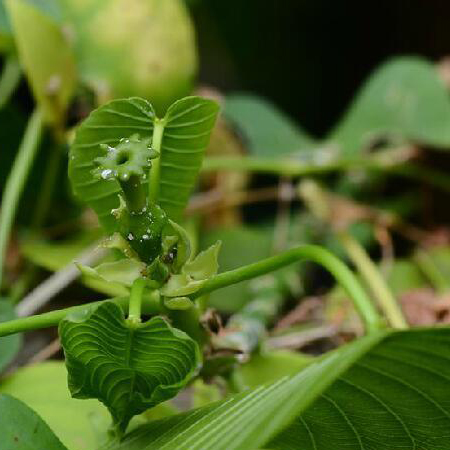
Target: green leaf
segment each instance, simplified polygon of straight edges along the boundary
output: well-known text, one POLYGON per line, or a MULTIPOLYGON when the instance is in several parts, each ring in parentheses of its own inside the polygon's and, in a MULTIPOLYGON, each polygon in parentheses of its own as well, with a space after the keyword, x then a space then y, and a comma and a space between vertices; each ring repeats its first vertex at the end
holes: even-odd
POLYGON ((219 254, 221 246, 221 241, 218 241, 207 249, 199 253, 192 261, 188 261, 183 267, 182 271, 193 279, 196 280, 208 279, 209 278, 216 274, 219 268, 218 259, 219 254))
POLYGON ((270 385, 263 385, 212 405, 141 427, 131 433, 120 443, 112 444, 104 448, 111 450, 187 449, 192 450, 249 450, 261 448, 288 450, 330 450, 330 442, 334 450, 365 449, 388 450, 446 450, 450 449, 448 434, 450 423, 450 393, 448 386, 450 371, 447 360, 450 356, 450 331, 447 327, 399 332, 386 331, 362 338, 320 358, 295 375, 282 378, 270 385))
POLYGON ((145 268, 145 264, 136 260, 124 258, 113 262, 105 262, 94 268, 79 264, 76 264, 83 275, 99 280, 111 283, 118 283, 129 288, 136 279, 142 276, 142 273, 145 268))
POLYGON ((293 376, 284 377, 272 384, 260 386, 201 409, 172 417, 165 421, 159 421, 131 432, 120 444, 114 444, 106 448, 110 450, 147 450, 151 449, 204 450, 234 450, 238 449, 249 450, 260 448, 277 432, 292 421, 301 410, 307 406, 341 373, 361 355, 383 338, 381 333, 360 340, 342 348, 308 366, 306 369, 293 376))
POLYGON ((219 267, 218 260, 217 262, 221 244, 220 240, 207 249, 199 253, 192 261, 188 261, 182 268, 182 274, 172 274, 165 286, 161 290, 162 294, 169 297, 182 297, 196 292, 203 284, 206 281, 217 273, 219 267))
POLYGON ((388 334, 385 339, 357 361, 326 390, 307 411, 286 430, 278 436, 268 448, 284 450, 304 449, 329 450, 329 443, 333 441, 333 450, 372 448, 379 450, 402 450, 407 449, 446 450, 450 449, 448 434, 450 423, 450 396, 448 386, 450 375, 448 360, 450 353, 450 329, 442 328, 388 334))
POLYGON ((274 105, 268 101, 256 96, 240 94, 235 94, 226 97, 224 112, 225 117, 238 128, 245 140, 251 153, 260 156, 274 156, 291 154, 312 147, 314 143, 313 139, 302 130, 289 118, 274 105))
POLYGON ((450 147, 450 102, 446 88, 438 75, 436 68, 433 64, 418 58, 403 57, 389 61, 377 69, 363 86, 347 112, 329 137, 330 141, 334 141, 339 144, 344 155, 352 156, 368 146, 371 140, 377 137, 387 137, 396 141, 401 140, 413 141, 436 147, 450 147))
POLYGON ((10 396, 4 394, 0 396, 0 426, 1 446, 2 450, 34 450, 38 449, 55 450, 68 450, 59 440, 48 426, 35 412, 20 401, 10 396))
POLYGON ((32 2, 25 0, 6 0, 5 4, 13 27, 15 41, 18 49, 21 64, 25 71, 37 102, 43 110, 48 121, 53 122, 60 122, 73 93, 76 82, 76 73, 74 57, 67 38, 63 32, 61 26, 50 13, 52 8, 45 7, 39 2, 32 2))
MULTIPOLYGON (((155 117, 153 108, 146 100, 135 98, 111 101, 92 112, 77 130, 76 137, 70 152, 69 175, 75 194, 96 212, 103 227, 110 233, 117 231, 117 224, 111 210, 119 208, 119 194, 121 190, 119 183, 113 179, 95 178, 92 172, 96 166, 94 160, 104 155, 105 151, 100 144, 117 145, 121 139, 138 133, 142 139, 153 136, 155 117)), ((169 109, 165 118, 158 120, 159 128, 163 132, 160 158, 152 163, 160 168, 157 180, 159 188, 159 198, 161 206, 172 220, 176 220, 180 218, 194 185, 217 113, 218 107, 215 102, 197 97, 188 97, 173 104, 169 109)))
POLYGON ((216 102, 198 97, 187 97, 174 103, 168 110, 163 120, 164 126, 164 132, 161 145, 160 168, 160 182, 159 199, 160 205, 172 220, 178 222, 181 218, 185 207, 196 182, 210 136, 216 120, 219 108, 216 102))
POLYGON ((94 310, 80 316, 68 317, 60 323, 59 331, 66 358, 66 362, 69 373, 69 388, 74 398, 97 398, 107 406, 118 429, 123 432, 133 416, 174 396, 182 389, 199 368, 201 358, 198 346, 191 338, 181 331, 173 328, 161 317, 154 317, 149 321, 134 327, 127 322, 120 307, 111 302, 104 302, 94 310))
POLYGON ((105 408, 97 400, 79 400, 71 398, 67 385, 67 371, 64 362, 53 361, 25 367, 20 369, 1 381, 0 388, 0 393, 11 395, 22 401, 35 411, 51 428, 69 449, 84 450, 92 450, 107 440, 107 429, 110 424, 110 417, 105 408))
MULTIPOLYGON (((9 336, 0 338, 0 372, 11 362, 19 351, 21 346, 22 340, 22 336, 19 334, 9 336)), ((13 305, 5 298, 0 298, 0 322, 3 322, 17 318, 16 317, 13 305)))

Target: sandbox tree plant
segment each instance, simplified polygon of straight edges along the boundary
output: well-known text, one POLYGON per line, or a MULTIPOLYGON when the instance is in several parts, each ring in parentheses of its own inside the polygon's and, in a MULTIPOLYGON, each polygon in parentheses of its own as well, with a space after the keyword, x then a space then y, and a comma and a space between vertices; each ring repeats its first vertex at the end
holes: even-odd
MULTIPOLYGON (((312 245, 302 245, 261 261, 219 274, 217 260, 220 242, 195 255, 189 234, 183 226, 183 211, 194 185, 219 108, 215 102, 197 97, 188 97, 174 103, 162 118, 157 117, 151 105, 140 97, 113 101, 94 111, 79 127, 70 152, 69 175, 75 194, 95 211, 108 237, 102 244, 111 249, 117 258, 94 268, 79 265, 81 270, 99 279, 119 283, 128 289, 129 295, 1 323, 0 336, 57 325, 65 354, 69 388, 73 398, 98 398, 113 416, 108 439, 101 449, 254 449, 261 448, 294 449, 365 448, 390 449, 447 449, 450 420, 448 385, 450 370, 446 362, 450 356, 450 332, 448 328, 405 330, 390 329, 350 269, 326 249, 312 245), (206 311, 208 293, 226 286, 263 275, 303 259, 311 260, 325 267, 346 291, 364 323, 365 336, 317 358, 300 371, 197 409, 150 422, 125 433, 133 417, 173 397, 196 377, 210 377, 213 373, 227 378, 236 367, 237 359, 216 339, 206 311)), ((13 397, 2 395, 0 399, 0 433, 8 449, 20 442, 32 442, 35 448, 60 449, 66 448, 35 413, 13 397)), ((270 316, 273 306, 269 297, 244 311, 234 327, 262 323, 270 316)))

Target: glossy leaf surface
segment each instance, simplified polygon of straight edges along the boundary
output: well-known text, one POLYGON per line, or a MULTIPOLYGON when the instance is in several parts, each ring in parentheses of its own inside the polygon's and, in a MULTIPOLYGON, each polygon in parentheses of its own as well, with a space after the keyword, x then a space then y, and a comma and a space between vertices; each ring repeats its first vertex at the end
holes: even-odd
POLYGON ((113 417, 115 424, 123 431, 133 416, 174 396, 190 379, 200 366, 200 354, 197 344, 186 334, 172 327, 162 317, 154 317, 147 322, 133 327, 125 320, 122 310, 112 302, 104 302, 97 308, 78 317, 68 317, 60 323, 59 330, 62 344, 64 348, 69 376, 69 388, 74 398, 97 398, 107 406, 113 417))
POLYGON ((274 383, 256 388, 212 405, 142 427, 129 434, 122 443, 110 445, 107 450, 194 449, 251 450, 261 448, 287 450, 329 450, 331 442, 334 450, 362 449, 393 450, 450 450, 448 431, 450 424, 450 395, 448 387, 450 372, 447 361, 450 356, 450 329, 443 328, 396 332, 384 332, 363 338, 324 356, 295 375, 282 378, 274 383))
POLYGON ((0 426, 1 446, 2 450, 34 450, 38 449, 53 450, 67 450, 47 425, 35 412, 20 401, 10 396, 2 394, 0 397, 0 426))

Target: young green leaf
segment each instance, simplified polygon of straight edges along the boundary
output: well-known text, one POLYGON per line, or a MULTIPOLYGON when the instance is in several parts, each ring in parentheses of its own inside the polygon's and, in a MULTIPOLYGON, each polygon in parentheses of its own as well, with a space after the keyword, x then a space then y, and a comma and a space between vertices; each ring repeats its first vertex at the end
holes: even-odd
POLYGON ((69 376, 69 388, 74 398, 97 398, 108 407, 119 432, 123 432, 133 416, 172 397, 183 388, 199 368, 201 358, 198 346, 191 338, 181 331, 172 327, 162 318, 157 316, 145 323, 131 326, 125 319, 121 308, 111 302, 105 302, 93 310, 80 316, 67 317, 60 323, 59 330, 62 344, 64 348, 69 376))
POLYGON ((196 181, 206 148, 209 142, 211 132, 216 120, 219 108, 216 102, 198 97, 186 97, 174 103, 168 110, 163 120, 164 130, 161 144, 160 169, 160 180, 159 199, 160 205, 166 212, 170 219, 176 222, 180 219, 196 181))
MULTIPOLYGON (((21 346, 22 338, 20 334, 17 334, 9 336, 0 338, 0 372, 11 362, 18 352, 21 346)), ((13 306, 8 300, 4 298, 0 298, 0 322, 4 322, 16 318, 13 306)))
POLYGON ((434 65, 422 59, 405 57, 395 59, 386 63, 376 70, 367 81, 343 118, 330 135, 329 140, 338 142, 344 155, 354 156, 362 149, 368 146, 375 137, 383 137, 414 141, 437 147, 450 147, 450 103, 445 85, 439 77, 434 65))
POLYGON ((450 426, 450 396, 448 388, 450 369, 446 363, 450 355, 450 328, 395 332, 381 332, 358 340, 320 358, 295 375, 282 378, 271 384, 259 387, 206 407, 143 426, 130 433, 121 443, 114 443, 104 448, 110 450, 162 450, 167 449, 188 450, 249 450, 261 448, 285 450, 330 450, 330 442, 334 450, 355 449, 400 450, 406 449, 449 450, 448 430, 450 426))
POLYGON ((76 76, 75 61, 67 38, 62 31, 61 24, 56 21, 51 8, 46 7, 44 2, 40 7, 34 2, 23 0, 6 0, 6 5, 14 32, 15 41, 18 48, 21 65, 23 66, 36 99, 45 113, 46 119, 51 122, 57 122, 61 120, 75 88, 76 76))
MULTIPOLYGON (((107 151, 102 144, 113 147, 119 144, 120 140, 138 133, 141 139, 152 137, 152 147, 160 153, 160 158, 154 159, 151 175, 152 186, 156 191, 156 197, 149 200, 159 203, 170 219, 176 220, 180 218, 195 183, 212 128, 217 115, 218 107, 215 102, 197 97, 188 97, 173 104, 163 119, 156 119, 153 108, 146 100, 135 98, 111 101, 91 113, 78 129, 75 140, 70 152, 69 175, 75 194, 96 211, 101 223, 108 233, 118 231, 118 222, 112 213, 119 208, 119 195, 122 191, 118 181, 105 172, 104 176, 96 177, 93 172, 97 169, 96 159, 104 157, 107 151), (155 130, 155 123, 159 124, 155 130)), ((142 184, 146 184, 148 180, 141 180, 142 184)))
POLYGON ((217 259, 221 245, 220 240, 218 242, 199 254, 191 261, 189 261, 183 266, 180 274, 173 274, 169 279, 165 286, 161 290, 162 294, 169 297, 182 297, 196 292, 203 284, 206 281, 217 273, 219 266, 217 259))
POLYGON ((0 397, 0 422, 1 450, 33 450, 37 449, 56 450, 68 450, 59 440, 44 421, 32 410, 20 401, 8 395, 2 394, 0 397))

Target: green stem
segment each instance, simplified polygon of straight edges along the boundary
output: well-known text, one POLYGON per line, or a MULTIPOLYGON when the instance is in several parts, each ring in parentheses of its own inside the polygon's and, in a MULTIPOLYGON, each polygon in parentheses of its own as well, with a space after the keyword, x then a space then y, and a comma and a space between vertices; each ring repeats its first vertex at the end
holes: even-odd
POLYGON ((228 157, 209 157, 204 159, 202 167, 202 171, 207 172, 220 170, 241 171, 247 171, 271 174, 283 176, 300 176, 325 173, 345 169, 349 166, 348 162, 339 161, 335 161, 328 164, 319 165, 303 163, 294 159, 286 159, 282 160, 273 158, 251 157, 252 156, 242 157, 228 157))
POLYGON ((403 329, 409 327, 398 304, 394 296, 387 285, 376 266, 370 258, 364 248, 349 234, 345 232, 341 232, 339 236, 342 244, 361 275, 369 287, 373 296, 377 301, 389 322, 393 327, 403 329))
POLYGON ((165 121, 160 119, 155 119, 152 141, 152 148, 158 152, 160 156, 152 160, 152 165, 150 170, 149 179, 149 203, 157 203, 159 196, 159 185, 161 153, 161 147, 163 134, 165 125, 165 121))
MULTIPOLYGON (((103 300, 53 311, 41 314, 18 319, 0 323, 0 336, 4 336, 21 332, 32 330, 57 326, 61 320, 71 313, 84 311, 87 309, 100 304, 106 300, 103 300)), ((145 297, 142 306, 142 311, 146 314, 150 315, 157 314, 161 312, 159 297, 151 295, 145 297)), ((119 298, 109 299, 120 306, 127 313, 129 302, 129 297, 121 297, 119 298)))
POLYGON ((9 56, 6 60, 4 66, 1 76, 0 81, 0 109, 2 109, 8 102, 10 98, 14 92, 20 80, 21 76, 21 69, 18 61, 15 56, 9 56))
POLYGON ((333 275, 346 291, 352 300, 357 310, 365 324, 367 331, 371 332, 382 327, 382 320, 366 293, 354 275, 346 265, 335 256, 327 250, 315 245, 303 245, 298 247, 288 250, 280 254, 240 268, 219 274, 205 282, 199 290, 190 296, 191 300, 223 287, 224 287, 268 273, 285 266, 301 260, 311 260, 323 266, 333 275))
POLYGON ((133 282, 131 289, 129 304, 128 319, 132 324, 137 324, 141 322, 141 312, 142 298, 143 294, 147 281, 143 278, 139 278, 133 282))
POLYGON ((145 191, 141 183, 140 177, 136 175, 133 175, 126 181, 118 179, 125 196, 125 200, 129 211, 137 213, 141 212, 146 205, 147 205, 147 201, 145 191))
POLYGON ((272 174, 282 176, 298 177, 302 176, 326 174, 332 172, 349 170, 354 169, 363 169, 376 172, 388 173, 410 179, 417 180, 427 183, 446 192, 450 192, 450 179, 446 174, 436 170, 422 167, 412 163, 407 163, 401 162, 395 163, 387 163, 374 158, 368 157, 364 159, 338 160, 325 164, 304 163, 296 160, 287 158, 283 160, 273 158, 253 157, 209 157, 204 159, 202 171, 207 172, 222 170, 252 172, 272 174))
POLYGON ((2 283, 2 277, 5 253, 10 233, 20 196, 22 192, 39 144, 43 128, 43 115, 39 109, 36 109, 31 116, 26 129, 15 160, 5 186, 1 204, 0 219, 0 287, 2 283))

